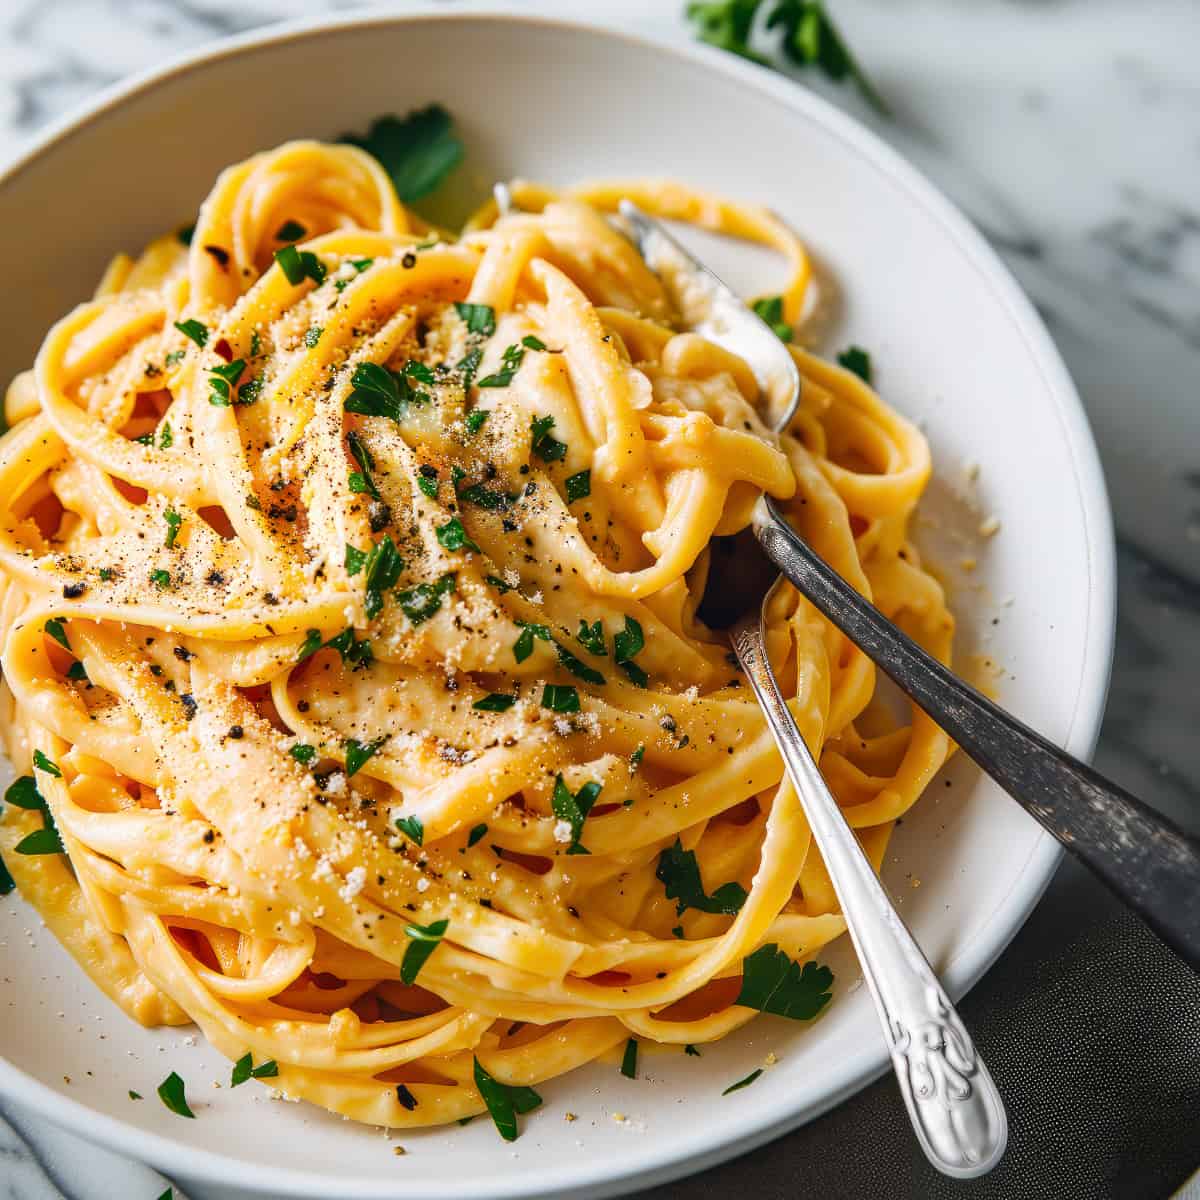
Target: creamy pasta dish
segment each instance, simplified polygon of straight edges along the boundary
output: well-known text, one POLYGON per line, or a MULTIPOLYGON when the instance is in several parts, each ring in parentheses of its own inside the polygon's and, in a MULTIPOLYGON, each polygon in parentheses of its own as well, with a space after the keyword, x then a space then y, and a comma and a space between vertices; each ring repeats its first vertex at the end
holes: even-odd
MULTIPOLYGON (((831 974, 812 960, 845 926, 770 734, 724 640, 699 617, 715 540, 743 531, 760 494, 770 493, 824 558, 945 662, 954 622, 908 535, 930 467, 925 439, 871 391, 861 351, 835 365, 801 348, 811 275, 801 241, 769 212, 666 183, 623 181, 554 190, 518 182, 510 215, 487 206, 454 238, 409 212, 377 159, 354 145, 293 142, 226 169, 201 207, 195 228, 113 261, 94 295, 51 328, 32 368, 11 382, 0 449, 1 722, 17 772, 0 829, 4 889, 16 886, 100 989, 144 1026, 193 1024, 233 1064, 233 1084, 250 1078, 363 1123, 394 1127, 435 1125, 489 1113, 506 1139, 541 1100, 536 1085, 600 1057, 632 1075, 651 1044, 693 1054, 764 1012, 810 1021, 830 999, 831 974), (782 438, 764 428, 750 365, 682 328, 665 289, 609 218, 626 196, 653 213, 775 248, 788 266, 787 287, 758 306, 788 343, 803 378, 803 406, 782 438)), ((788 586, 771 599, 766 640, 786 697, 848 819, 878 870, 894 825, 947 759, 949 739, 918 710, 898 722, 867 659, 788 586)), ((189 1117, 186 1081, 173 1074, 159 1089, 165 1104, 189 1117)))

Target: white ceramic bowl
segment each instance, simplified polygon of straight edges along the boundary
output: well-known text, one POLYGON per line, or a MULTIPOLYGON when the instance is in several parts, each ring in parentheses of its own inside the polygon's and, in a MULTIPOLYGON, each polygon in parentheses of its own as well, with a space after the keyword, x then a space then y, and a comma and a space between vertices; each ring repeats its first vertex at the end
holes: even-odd
MULTIPOLYGON (((590 176, 667 174, 770 204, 801 231, 844 289, 844 304, 827 349, 857 342, 872 350, 883 394, 927 428, 938 470, 927 504, 961 619, 963 647, 986 647, 1004 666, 1001 699, 1049 737, 1083 756, 1091 751, 1102 711, 1112 642, 1114 570, 1109 512, 1094 446, 1073 386, 1034 311, 985 242, 931 186, 869 133, 805 89, 706 47, 679 50, 575 25, 504 17, 439 15, 342 19, 229 41, 115 91, 53 131, 0 181, 0 214, 8 295, 0 378, 26 366, 47 326, 91 289, 108 257, 188 218, 222 166, 293 136, 335 136, 378 115, 441 101, 454 112, 468 144, 467 180, 479 188, 512 174, 563 182, 590 176), (978 550, 979 570, 957 577, 955 533, 972 531, 984 512, 1001 518, 1002 532, 978 550), (962 479, 978 463, 977 510, 962 501, 962 479)), ((188 1179, 290 1196, 357 1198, 604 1196, 692 1171, 763 1142, 831 1107, 880 1072, 886 1060, 874 1013, 845 944, 829 956, 839 978, 835 1003, 814 1027, 764 1017, 699 1058, 647 1054, 637 1082, 601 1063, 543 1086, 546 1102, 511 1148, 486 1123, 403 1135, 407 1156, 396 1158, 386 1138, 308 1107, 272 1102, 260 1087, 215 1090, 229 1064, 183 1031, 142 1031, 92 987, 16 895, 1 903, 0 1089, 54 1121, 188 1179), (198 1120, 181 1121, 155 1099, 155 1086, 174 1068, 186 1078, 198 1120), (721 1099, 721 1091, 772 1053, 780 1060, 753 1087, 721 1099)), ((965 761, 955 762, 898 830, 884 875, 921 943, 955 995, 974 983, 1018 929, 1054 871, 1058 849, 1016 805, 965 761)), ((761 263, 707 246, 736 282, 761 263)))

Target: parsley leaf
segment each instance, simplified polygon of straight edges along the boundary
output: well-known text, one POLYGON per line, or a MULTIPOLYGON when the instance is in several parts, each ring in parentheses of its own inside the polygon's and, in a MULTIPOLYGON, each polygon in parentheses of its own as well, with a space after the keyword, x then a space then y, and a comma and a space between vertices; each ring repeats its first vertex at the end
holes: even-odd
POLYGON ((515 696, 505 693, 490 693, 473 703, 472 709, 476 711, 495 712, 505 712, 515 703, 515 696))
MULTIPOLYGON (((373 662, 373 653, 369 639, 357 640, 353 628, 348 628, 326 642, 322 646, 338 651, 344 665, 349 665, 355 670, 367 667, 373 662)), ((323 647, 318 645, 312 652, 323 647)), ((304 648, 308 646, 307 638, 304 648)))
POLYGON ((265 1078, 272 1078, 278 1076, 278 1065, 275 1060, 266 1060, 257 1067, 253 1067, 252 1053, 248 1052, 234 1064, 231 1075, 230 1087, 236 1087, 252 1078, 260 1079, 265 1078))
POLYGON ((388 533, 375 544, 365 558, 365 590, 364 609, 368 620, 373 619, 383 610, 383 591, 394 586, 405 566, 391 537, 388 533))
POLYGON ((71 652, 71 647, 69 642, 61 619, 57 618, 50 618, 43 624, 44 632, 66 649, 71 652))
POLYGON ((540 339, 533 335, 527 335, 522 338, 522 345, 529 349, 536 351, 545 351, 549 348, 540 339))
POLYGON ((316 756, 316 748, 308 744, 298 743, 289 749, 290 756, 296 761, 302 765, 307 765, 313 761, 316 756))
POLYGON ((294 245, 288 245, 274 252, 274 258, 290 284, 294 286, 301 284, 306 278, 319 285, 324 282, 327 272, 326 267, 313 251, 298 251, 294 245))
POLYGON ((782 297, 778 295, 757 300, 752 306, 753 310, 772 330, 783 342, 790 342, 793 337, 793 328, 783 320, 783 304, 782 297))
POLYGON ((211 389, 208 399, 210 404, 219 407, 229 407, 232 402, 232 390, 237 384, 246 367, 246 362, 242 359, 238 359, 209 369, 209 385, 211 389))
POLYGON ((464 549, 479 553, 479 547, 467 534, 459 518, 455 517, 443 525, 436 527, 435 531, 437 539, 441 546, 448 551, 455 552, 464 549))
POLYGON ((715 2, 689 3, 686 10, 686 17, 697 25, 697 35, 700 40, 716 47, 760 63, 765 60, 750 50, 749 41, 756 13, 763 0, 715 0, 715 2))
POLYGON ((639 622, 626 614, 623 629, 616 634, 613 639, 614 657, 618 665, 636 685, 645 688, 648 684, 648 674, 632 660, 645 646, 644 634, 639 622))
POLYGON ((459 316, 466 324, 468 333, 489 337, 495 332, 495 312, 491 306, 483 304, 455 302, 455 308, 459 316))
POLYGON ((565 489, 566 499, 568 504, 590 496, 590 469, 585 469, 568 477, 565 481, 565 489))
POLYGON ((397 598, 403 613, 413 625, 420 624, 434 615, 441 607, 444 596, 454 591, 456 584, 455 575, 451 573, 444 576, 435 583, 422 583, 411 589, 398 593, 397 598))
POLYGON ((509 508, 515 502, 516 497, 507 493, 488 488, 482 484, 474 484, 459 490, 458 495, 462 501, 476 505, 489 511, 499 511, 509 508))
POLYGON ((469 392, 472 386, 475 374, 482 359, 482 350, 477 347, 468 352, 458 364, 458 368, 461 372, 462 380, 462 386, 465 392, 469 392))
POLYGON ((304 338, 304 343, 307 348, 315 348, 318 344, 323 333, 323 327, 319 326, 311 326, 306 331, 304 338))
POLYGON ((320 629, 310 629, 306 631, 305 637, 298 651, 297 663, 303 662, 322 648, 323 644, 320 629))
POLYGON ((622 1075, 630 1079, 637 1079, 638 1043, 634 1037, 627 1040, 620 1069, 622 1075))
POLYGON ((592 655, 607 657, 607 651, 603 626, 598 618, 590 627, 585 620, 581 619, 577 639, 592 655))
POLYGON ((559 820, 568 822, 571 828, 571 842, 567 854, 585 854, 589 853, 580 843, 584 823, 602 789, 602 785, 594 780, 584 784, 574 795, 566 785, 560 773, 556 779, 551 801, 552 811, 559 820))
POLYGON ((367 561, 368 553, 360 550, 350 544, 345 544, 344 567, 350 577, 357 575, 367 561))
POLYGON ((32 758, 34 767, 55 778, 62 779, 62 773, 59 767, 53 762, 39 749, 34 751, 32 758))
POLYGON ((472 847, 478 843, 488 832, 488 827, 486 823, 480 823, 473 827, 468 834, 467 847, 472 847))
POLYGON ((439 485, 436 468, 428 467, 422 467, 417 477, 417 483, 421 492, 430 499, 437 500, 439 485))
POLYGON ((605 682, 605 677, 598 671, 583 662, 569 650, 558 642, 553 642, 559 662, 567 671, 586 682, 601 687, 605 682))
POLYGON ((513 645, 513 653, 515 660, 519 663, 523 662, 532 654, 534 637, 548 642, 552 639, 549 628, 543 625, 521 622, 517 622, 522 631, 513 645))
POLYGON ((873 371, 871 359, 869 353, 860 347, 853 345, 836 357, 839 364, 859 377, 867 384, 871 384, 873 371))
POLYGON ((170 573, 162 568, 151 571, 149 578, 156 586, 162 589, 169 589, 171 585, 170 573))
POLYGON ((645 752, 645 745, 641 743, 634 751, 630 757, 629 762, 629 766, 630 774, 635 774, 643 759, 645 752))
POLYGON ((503 352, 502 357, 501 370, 478 381, 477 386, 481 388, 496 388, 507 387, 512 381, 524 358, 525 350, 516 345, 510 345, 503 352))
POLYGON ((182 524, 182 518, 179 513, 169 507, 164 513, 164 517, 167 527, 164 544, 166 548, 174 548, 178 532, 182 524))
POLYGON ((559 461, 564 458, 567 452, 567 446, 550 436, 550 431, 556 422, 553 416, 533 418, 531 425, 532 440, 531 451, 547 462, 559 461))
POLYGON ((574 686, 545 684, 541 701, 542 706, 560 714, 579 712, 581 708, 577 690, 574 686))
POLYGON ((543 1098, 532 1088, 506 1085, 494 1079, 475 1057, 474 1062, 474 1082, 502 1138, 510 1142, 516 1140, 518 1133, 516 1117, 532 1111, 541 1105, 543 1098))
POLYGON ((655 877, 665 885, 666 897, 677 901, 677 915, 682 915, 689 907, 705 913, 733 915, 739 912, 747 897, 746 891, 736 881, 720 885, 709 897, 705 892, 695 852, 683 850, 681 840, 677 837, 675 844, 660 853, 655 877))
POLYGON ((763 1073, 763 1068, 757 1068, 748 1075, 728 1087, 722 1091, 721 1095, 725 1096, 737 1091, 750 1085, 756 1081, 763 1073))
POLYGON ((365 444, 355 430, 347 433, 347 443, 353 457, 360 467, 360 472, 352 472, 349 476, 349 488, 352 493, 360 494, 365 492, 377 501, 381 496, 371 474, 375 464, 373 457, 365 444))
POLYGON ((403 203, 408 204, 433 192, 460 163, 464 155, 463 144, 453 132, 453 118, 441 105, 433 104, 425 108, 412 111, 403 118, 393 115, 382 116, 373 122, 365 135, 346 134, 340 140, 360 147, 375 157, 389 175, 398 197, 403 203))
POLYGON ((401 421, 406 414, 409 401, 415 399, 404 377, 400 374, 373 362, 364 362, 357 365, 351 377, 351 384, 354 389, 344 403, 344 410, 361 415, 386 417, 396 422, 401 421))
POLYGON ((160 432, 159 441, 158 445, 160 449, 169 449, 173 444, 173 433, 170 423, 164 423, 160 432))
POLYGON ((394 823, 404 834, 418 846, 423 844, 424 827, 420 818, 414 815, 409 817, 397 817, 394 823))
POLYGON ((473 435, 479 431, 490 414, 490 410, 482 409, 476 409, 466 416, 465 423, 468 433, 473 435))
POLYGON ((176 1072, 172 1072, 157 1088, 158 1095, 166 1107, 179 1116, 194 1119, 195 1115, 188 1105, 185 1095, 185 1083, 176 1072))
POLYGON ((790 959, 775 943, 763 946, 744 959, 742 985, 735 1003, 761 1011, 798 1020, 809 1020, 816 1016, 830 1000, 833 975, 830 969, 811 960, 801 965, 790 959))
POLYGON ((201 348, 206 346, 209 330, 204 324, 194 319, 190 319, 174 323, 174 327, 201 348))
POLYGON ((401 982, 407 986, 414 983, 421 969, 441 941, 448 927, 448 920, 441 919, 424 926, 414 923, 407 925, 404 932, 413 941, 406 948, 402 961, 400 973, 401 982))
POLYGON ((344 744, 345 775, 349 778, 356 774, 362 767, 378 751, 387 737, 381 737, 369 743, 363 743, 353 738, 347 739, 344 744))
POLYGON ((275 240, 285 242, 292 242, 300 240, 306 236, 307 230, 303 225, 292 219, 287 219, 277 230, 274 236, 275 240))
POLYGON ((781 46, 786 57, 798 67, 815 65, 836 83, 849 78, 869 105, 881 116, 890 116, 888 107, 861 68, 820 0, 780 0, 766 22, 768 30, 779 28, 783 31, 781 46))

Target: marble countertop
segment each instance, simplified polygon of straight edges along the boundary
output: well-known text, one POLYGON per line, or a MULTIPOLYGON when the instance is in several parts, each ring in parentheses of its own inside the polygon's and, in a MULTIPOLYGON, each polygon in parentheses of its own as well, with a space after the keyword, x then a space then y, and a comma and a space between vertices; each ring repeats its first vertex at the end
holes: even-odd
MULTIPOLYGON (((1116 516, 1120 572, 1118 641, 1111 696, 1097 759, 1100 769, 1200 833, 1200 739, 1194 734, 1200 703, 1200 344, 1200 77, 1194 53, 1200 42, 1200 7, 1191 0, 971 0, 832 0, 830 6, 895 113, 881 123, 850 92, 803 78, 868 123, 941 186, 991 239, 1036 303, 1078 383, 1100 445, 1116 516)), ((338 0, 6 0, 0 7, 0 164, 10 160, 43 126, 113 82, 199 44, 280 19, 360 6, 338 0)), ((0 1195, 15 1200, 154 1200, 167 1185, 154 1173, 6 1110, 12 1126, 0 1122, 0 1195)), ((1080 870, 1067 865, 1005 959, 975 991, 987 991, 1008 961, 1037 949, 1037 940, 1084 933, 1095 912, 1111 901, 1080 870)), ((680 0, 512 0, 469 7, 576 15, 675 39, 688 38, 680 0)), ((220 1193, 192 1191, 193 1200, 226 1200, 220 1193)), ((661 1194, 691 1194, 683 1183, 661 1194)))

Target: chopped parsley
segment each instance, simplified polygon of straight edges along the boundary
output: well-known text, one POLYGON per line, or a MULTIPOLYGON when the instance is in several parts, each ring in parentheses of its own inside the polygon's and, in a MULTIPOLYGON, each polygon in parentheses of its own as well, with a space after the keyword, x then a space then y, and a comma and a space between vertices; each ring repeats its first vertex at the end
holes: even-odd
POLYGON ((439 483, 436 469, 431 467, 423 467, 417 477, 417 484, 421 492, 430 499, 436 500, 438 496, 439 483))
POLYGON ((383 592, 396 584, 404 564, 390 535, 385 536, 374 545, 364 559, 365 585, 364 610, 368 619, 374 619, 383 609, 383 592))
POLYGON ((710 896, 705 893, 698 863, 694 851, 684 850, 678 836, 674 845, 661 851, 655 877, 665 885, 666 898, 677 900, 677 915, 681 916, 689 908, 712 914, 734 915, 740 911, 747 897, 745 889, 735 881, 722 884, 710 896))
POLYGON ((33 764, 36 769, 40 770, 54 778, 62 779, 62 773, 60 768, 53 762, 39 749, 34 751, 32 758, 33 764))
POLYGON ((475 701, 472 706, 473 710, 489 712, 503 712, 508 710, 515 702, 516 697, 506 693, 491 693, 475 701))
POLYGON ((406 925, 404 932, 412 940, 405 950, 400 971, 401 982, 406 985, 413 985, 421 969, 441 941, 448 928, 449 920, 441 919, 424 926, 414 923, 406 925))
POLYGON ((232 389, 236 386, 246 367, 245 359, 237 359, 208 370, 210 390, 208 398, 210 404, 219 407, 229 407, 232 402, 232 389))
POLYGON ((478 843, 488 832, 488 827, 486 823, 480 823, 473 827, 468 834, 467 846, 472 847, 478 843))
POLYGON ((377 500, 382 498, 371 474, 376 463, 369 450, 357 432, 352 431, 347 434, 347 443, 351 454, 360 467, 360 471, 351 472, 349 476, 349 488, 352 493, 359 494, 365 493, 377 500))
POLYGON ((294 245, 288 245, 274 252, 274 258, 290 284, 294 286, 301 284, 305 279, 310 279, 319 286, 324 281, 328 270, 315 253, 308 251, 298 251, 294 245))
POLYGON ((873 372, 871 358, 868 352, 860 347, 853 345, 836 357, 839 364, 856 375, 868 384, 872 383, 873 372))
POLYGON ((401 202, 408 204, 433 192, 463 159, 464 147, 453 131, 453 118, 441 105, 433 104, 425 108, 412 111, 402 118, 391 114, 374 120, 365 135, 345 134, 341 140, 357 146, 374 156, 386 170, 401 202))
POLYGON ((304 343, 307 348, 313 348, 317 346, 323 333, 323 327, 319 326, 312 326, 307 329, 304 338, 304 343))
POLYGON ((294 220, 288 219, 276 231, 274 237, 276 241, 287 242, 293 242, 303 239, 307 232, 306 227, 294 220))
POLYGON ((459 518, 455 517, 443 525, 436 527, 435 531, 438 542, 447 551, 454 552, 465 549, 479 553, 479 547, 467 534, 459 518))
POLYGON ((567 452, 567 446, 550 436, 550 431, 556 422, 553 416, 537 417, 531 421, 531 432, 532 436, 531 451, 546 462, 558 461, 564 458, 567 452))
POLYGON ((490 410, 482 409, 475 409, 465 417, 465 423, 468 433, 472 435, 476 434, 480 430, 490 414, 490 410))
POLYGON ((290 756, 296 761, 302 765, 308 765, 315 759, 317 751, 315 747, 308 744, 298 743, 289 749, 290 756))
POLYGON ((159 440, 158 445, 159 449, 169 449, 173 444, 173 433, 170 423, 164 423, 160 431, 159 440))
POLYGON ((830 969, 811 960, 801 965, 793 961, 775 943, 762 946, 744 959, 742 984, 736 1004, 796 1020, 809 1020, 816 1016, 830 1000, 833 975, 830 969))
POLYGON ((166 548, 174 548, 178 532, 182 524, 182 518, 179 513, 169 507, 164 513, 164 518, 167 528, 164 544, 166 548))
POLYGON ((474 484, 460 489, 457 494, 462 501, 490 511, 499 511, 509 508, 516 501, 516 496, 489 488, 482 484, 474 484))
POLYGON ((585 469, 568 477, 565 481, 565 493, 568 504, 590 496, 590 469, 585 469))
POLYGON ((236 1087, 252 1078, 258 1079, 278 1077, 278 1066, 275 1060, 268 1060, 262 1063, 258 1067, 254 1067, 251 1053, 247 1052, 244 1056, 235 1062, 231 1075, 230 1087, 236 1087))
POLYGON ((782 297, 777 295, 760 299, 754 302, 752 306, 753 310, 772 330, 783 342, 790 342, 793 337, 793 328, 783 320, 783 304, 782 297))
POLYGON ((511 585, 499 577, 494 575, 486 575, 485 582, 496 588, 500 595, 513 590, 511 585))
POLYGON ((757 1068, 748 1075, 723 1090, 722 1096, 725 1096, 751 1085, 763 1074, 763 1068, 757 1068))
POLYGON ((527 348, 536 351, 545 351, 549 348, 540 339, 533 335, 527 335, 522 338, 522 345, 527 348))
POLYGON ((209 331, 206 325, 194 319, 190 319, 174 323, 174 327, 201 348, 206 347, 209 331))
POLYGON ((548 642, 552 641, 549 628, 543 625, 523 622, 516 622, 521 628, 521 632, 513 646, 513 654, 517 664, 525 661, 533 652, 533 643, 535 638, 548 642))
POLYGON ((634 684, 644 688, 648 686, 648 676, 644 669, 633 661, 636 655, 641 652, 645 644, 644 634, 639 622, 626 614, 623 629, 616 634, 613 640, 614 658, 617 664, 634 684))
POLYGON ((168 571, 163 569, 157 569, 150 572, 149 580, 161 589, 169 589, 171 586, 171 578, 168 571))
POLYGON ((353 738, 347 739, 344 743, 344 757, 346 778, 350 778, 358 772, 370 758, 374 756, 387 737, 381 737, 369 743, 365 743, 353 738))
POLYGON ((477 386, 481 388, 502 388, 510 385, 524 358, 525 350, 515 344, 507 347, 502 354, 501 370, 478 381, 477 386))
POLYGON ((411 359, 406 362, 403 373, 406 377, 431 386, 435 384, 436 378, 432 369, 427 364, 411 359))
POLYGON ((593 655, 607 657, 607 650, 604 631, 602 623, 598 618, 590 627, 585 620, 581 619, 579 631, 576 636, 581 645, 593 655))
MULTIPOLYGON (((556 778, 551 801, 552 810, 557 819, 569 823, 571 831, 571 841, 567 854, 590 854, 580 843, 584 823, 602 789, 602 784, 593 780, 585 784, 573 795, 560 774, 556 778)), ((578 702, 576 697, 576 709, 555 711, 577 711, 578 702)))
POLYGON ((298 652, 297 663, 303 662, 323 647, 321 631, 317 629, 308 629, 298 652))
POLYGON ((394 822, 397 828, 419 847, 423 844, 424 828, 421 819, 415 815, 407 817, 397 817, 394 822))
POLYGON ((44 624, 44 632, 50 636, 56 642, 69 651, 71 651, 71 647, 64 629, 62 620, 58 618, 50 618, 44 624))
POLYGON ((444 596, 455 591, 456 579, 454 573, 448 573, 434 583, 422 583, 411 589, 398 593, 396 597, 403 613, 414 626, 430 618, 441 609, 444 596))
POLYGON ((326 647, 336 650, 341 658, 343 665, 349 665, 355 670, 367 667, 373 662, 373 652, 369 640, 365 638, 360 640, 356 639, 354 630, 349 627, 323 644, 326 647))
POLYGON ((559 662, 567 671, 586 682, 601 687, 605 682, 605 677, 598 671, 583 662, 562 644, 553 642, 559 662))
MULTIPOLYGON (((386 417, 399 423, 406 414, 410 403, 421 405, 429 402, 429 395, 411 388, 405 373, 396 372, 372 361, 358 364, 351 378, 353 391, 344 404, 345 411, 361 415, 386 417)), ((409 362, 408 367, 421 365, 409 362)))
POLYGON ((346 544, 344 552, 344 567, 348 575, 352 577, 360 572, 368 558, 368 552, 360 550, 350 544, 346 544))
POLYGON ((465 392, 469 392, 482 358, 482 350, 476 346, 466 354, 458 364, 462 379, 462 386, 465 392))
POLYGON ((194 1119, 195 1115, 188 1105, 185 1095, 185 1084, 181 1077, 174 1070, 157 1088, 158 1094, 164 1105, 173 1112, 180 1116, 194 1119))
POLYGON ((629 762, 630 775, 636 773, 644 757, 646 747, 641 743, 634 751, 630 757, 629 762))
MULTIPOLYGON (((41 811, 44 823, 43 828, 34 831, 22 838, 14 848, 15 852, 24 855, 36 855, 66 853, 48 805, 38 789, 33 776, 23 776, 14 781, 5 792, 4 800, 8 804, 29 811, 41 811)), ((38 761, 35 754, 35 765, 45 770, 38 761)))
POLYGON ((624 1051, 620 1068, 621 1074, 630 1079, 637 1079, 638 1044, 635 1038, 630 1037, 627 1041, 624 1051))
POLYGON ((459 316, 466 324, 468 333, 490 337, 495 331, 495 312, 491 306, 483 304, 456 302, 455 308, 459 316))
POLYGON ((560 714, 571 713, 580 711, 580 703, 577 690, 574 686, 545 684, 541 701, 542 706, 560 714))
POLYGON ((542 1097, 530 1087, 504 1085, 489 1075, 476 1056, 474 1060, 474 1082, 492 1118, 501 1137, 506 1141, 515 1141, 518 1135, 516 1116, 536 1110, 542 1103, 542 1097))

